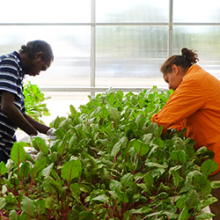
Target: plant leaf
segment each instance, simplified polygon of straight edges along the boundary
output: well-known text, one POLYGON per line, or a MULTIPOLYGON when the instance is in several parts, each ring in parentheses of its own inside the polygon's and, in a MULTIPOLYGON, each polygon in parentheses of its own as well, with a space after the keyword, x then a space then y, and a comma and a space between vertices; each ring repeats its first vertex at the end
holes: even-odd
POLYGON ((147 214, 153 211, 153 209, 147 206, 137 209, 131 209, 130 212, 132 214, 144 214, 142 213, 147 214))
POLYGON ((109 187, 110 189, 114 191, 118 189, 120 190, 122 185, 121 183, 115 180, 111 180, 109 187))
POLYGON ((150 171, 149 173, 147 173, 144 177, 145 184, 148 191, 149 193, 151 189, 152 188, 154 183, 154 179, 150 171))
POLYGON ((34 202, 36 203, 36 207, 38 215, 41 215, 45 213, 45 201, 40 199, 38 199, 34 202))
POLYGON ((5 164, 2 160, 0 163, 0 177, 5 174, 6 174, 8 170, 7 169, 6 165, 5 164))
POLYGON ((79 215, 79 220, 94 220, 95 219, 95 215, 91 212, 86 211, 82 211, 79 215))
POLYGON ((92 199, 92 201, 104 203, 107 203, 108 205, 109 201, 109 197, 105 195, 100 195, 92 199))
POLYGON ((31 142, 33 143, 33 147, 38 151, 42 151, 44 154, 48 154, 49 152, 49 147, 46 145, 45 140, 41 139, 43 138, 37 137, 31 142))
POLYGON ((61 177, 69 182, 74 178, 78 177, 82 170, 82 165, 80 161, 81 160, 72 160, 70 161, 69 161, 63 165, 63 167, 61 171, 61 177))
POLYGON ((0 197, 0 210, 2 210, 6 204, 6 199, 2 197, 1 199, 0 197))
POLYGON ((201 208, 203 209, 207 207, 215 202, 216 202, 219 200, 215 197, 209 197, 211 198, 207 198, 202 201, 202 205, 201 208))
POLYGON ((35 217, 33 218, 37 217, 37 213, 36 204, 34 200, 32 200, 29 198, 25 196, 23 196, 21 203, 21 208, 25 213, 31 217, 35 217))
POLYGON ((211 183, 211 187, 215 189, 220 187, 220 181, 212 181, 211 183))
POLYGON ((110 115, 115 119, 113 120, 118 120, 120 117, 120 115, 117 109, 113 107, 110 107, 109 110, 110 115))
POLYGON ((42 175, 46 177, 47 176, 49 176, 54 165, 54 163, 51 163, 50 165, 43 169, 42 174, 42 175))
POLYGON ((186 155, 184 151, 180 150, 176 151, 174 151, 170 152, 170 159, 176 161, 180 163, 178 164, 183 164, 186 160, 186 155))
POLYGON ((72 184, 71 184, 70 188, 72 196, 80 203, 81 202, 80 199, 80 195, 81 191, 79 185, 76 183, 72 184))
POLYGON ((185 201, 184 201, 188 209, 189 210, 196 207, 199 203, 199 199, 198 195, 195 190, 190 190, 186 195, 185 201))
POLYGON ((208 175, 212 173, 217 170, 218 166, 218 164, 214 161, 211 159, 207 159, 209 160, 205 160, 202 164, 201 166, 201 170, 204 174, 208 175))
POLYGON ((216 215, 213 215, 215 214, 202 212, 198 214, 195 218, 197 220, 206 219, 210 219, 216 215))
POLYGON ((184 207, 180 214, 178 218, 178 220, 188 220, 190 216, 190 213, 189 215, 187 207, 184 207))
POLYGON ((15 142, 12 148, 10 157, 17 165, 18 166, 26 159, 26 155, 27 155, 24 149, 24 146, 26 146, 26 143, 22 142, 15 142))
POLYGON ((9 214, 10 219, 8 220, 18 220, 18 218, 17 214, 15 210, 11 210, 9 214))
POLYGON ((117 155, 121 148, 121 147, 126 145, 128 141, 127 136, 126 138, 125 136, 121 138, 113 147, 111 153, 112 156, 116 156, 117 155))
POLYGON ((147 154, 149 150, 150 146, 149 148, 149 145, 148 145, 143 142, 139 140, 133 140, 132 142, 132 146, 134 146, 134 148, 138 155, 139 153, 141 157, 142 156, 143 156, 147 154))
POLYGON ((33 177, 37 175, 37 173, 41 171, 43 169, 44 169, 46 162, 46 158, 45 158, 41 160, 40 160, 35 163, 33 169, 32 167, 31 172, 33 176, 33 177))
POLYGON ((25 161, 26 162, 23 162, 19 170, 19 173, 18 174, 20 179, 28 177, 28 176, 30 173, 31 168, 31 164, 29 162, 25 161))

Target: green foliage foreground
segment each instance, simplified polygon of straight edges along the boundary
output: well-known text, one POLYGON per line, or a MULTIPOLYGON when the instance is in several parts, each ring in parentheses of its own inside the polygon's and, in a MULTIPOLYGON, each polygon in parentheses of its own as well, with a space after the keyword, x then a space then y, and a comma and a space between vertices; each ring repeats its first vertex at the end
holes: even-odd
POLYGON ((0 166, 1 175, 8 174, 8 178, 0 179, 1 194, 0 201, 0 213, 1 219, 20 220, 32 219, 47 220, 63 219, 76 220, 166 220, 207 219, 214 216, 210 213, 205 213, 201 210, 217 200, 210 195, 211 187, 218 188, 219 182, 210 182, 207 178, 217 167, 216 163, 212 161, 213 154, 204 147, 195 152, 193 147, 194 141, 189 138, 185 139, 182 132, 170 132, 162 135, 162 128, 151 122, 151 116, 162 108, 169 98, 171 91, 163 92, 155 87, 151 90, 144 90, 138 94, 109 91, 91 98, 86 105, 80 106, 80 112, 70 105, 70 114, 66 117, 56 118, 51 124, 57 129, 56 134, 57 138, 49 143, 38 137, 32 141, 33 147, 39 152, 35 161, 25 153, 24 147, 27 143, 15 143, 11 153, 11 158, 6 165, 1 161, 0 166))
POLYGON ((25 110, 27 114, 28 115, 38 121, 44 124, 44 123, 41 119, 42 116, 49 116, 50 114, 45 101, 51 98, 49 97, 45 97, 44 93, 42 93, 38 86, 34 84, 33 84, 29 81, 28 81, 24 83, 24 86, 23 93, 25 97, 25 110))

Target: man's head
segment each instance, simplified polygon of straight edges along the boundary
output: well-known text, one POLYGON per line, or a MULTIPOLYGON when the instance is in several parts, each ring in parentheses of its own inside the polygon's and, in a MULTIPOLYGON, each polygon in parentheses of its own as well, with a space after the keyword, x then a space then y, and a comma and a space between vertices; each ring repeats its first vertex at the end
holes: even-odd
POLYGON ((40 40, 34 40, 36 41, 31 41, 26 44, 28 45, 22 45, 20 50, 19 51, 23 64, 24 70, 26 74, 33 76, 39 75, 41 71, 44 71, 49 68, 54 58, 53 52, 51 47, 47 42, 40 40))

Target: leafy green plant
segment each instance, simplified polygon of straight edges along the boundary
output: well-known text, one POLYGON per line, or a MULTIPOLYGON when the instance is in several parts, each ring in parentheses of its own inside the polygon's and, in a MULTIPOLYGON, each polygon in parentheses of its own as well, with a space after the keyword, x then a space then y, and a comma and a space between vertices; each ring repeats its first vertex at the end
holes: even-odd
POLYGON ((50 99, 50 97, 45 97, 44 93, 42 93, 37 85, 33 84, 29 81, 27 81, 24 85, 24 93, 23 91, 25 98, 25 107, 27 114, 36 120, 41 122, 42 124, 43 122, 40 118, 43 116, 48 116, 50 115, 49 111, 45 102, 45 100, 50 99))
POLYGON ((110 90, 95 97, 89 97, 90 101, 85 105, 80 106, 80 111, 77 111, 71 104, 69 117, 58 117, 52 122, 52 126, 56 128, 56 140, 47 142, 39 137, 32 140, 33 147, 39 152, 35 161, 23 151, 26 143, 15 143, 11 153, 11 158, 6 165, 1 161, 0 166, 1 176, 7 173, 8 177, 0 179, 0 213, 1 219, 19 220, 28 219, 53 220, 57 219, 86 220, 167 220, 208 219, 214 214, 202 212, 203 208, 217 201, 210 194, 212 187, 219 188, 219 182, 210 182, 207 178, 209 174, 216 170, 217 164, 212 161, 213 153, 203 147, 196 152, 193 147, 195 143, 192 139, 184 138, 184 131, 162 134, 162 128, 151 122, 151 115, 161 109, 171 95, 171 91, 163 92, 153 86, 152 90, 144 90, 137 94, 130 92, 125 95, 123 92, 110 90))

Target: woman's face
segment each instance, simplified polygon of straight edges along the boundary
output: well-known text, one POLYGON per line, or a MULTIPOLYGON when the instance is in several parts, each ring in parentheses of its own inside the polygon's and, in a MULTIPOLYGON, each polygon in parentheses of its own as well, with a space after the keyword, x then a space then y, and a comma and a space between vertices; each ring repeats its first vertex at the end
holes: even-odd
POLYGON ((183 75, 180 72, 180 68, 177 67, 179 66, 173 65, 172 67, 172 71, 171 73, 167 73, 166 76, 164 73, 163 77, 166 83, 167 82, 169 86, 169 89, 171 89, 175 91, 181 83, 183 79, 183 75))

